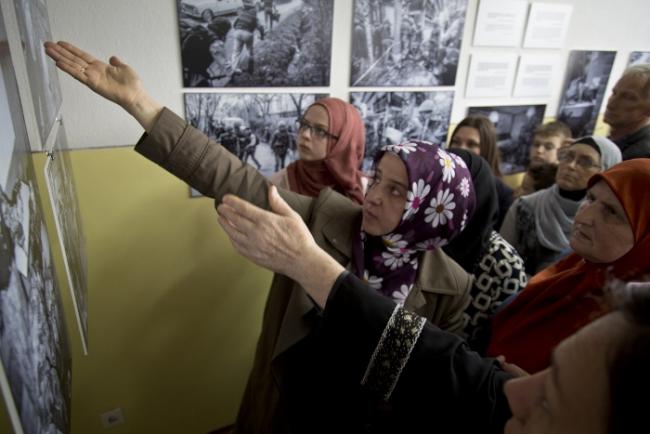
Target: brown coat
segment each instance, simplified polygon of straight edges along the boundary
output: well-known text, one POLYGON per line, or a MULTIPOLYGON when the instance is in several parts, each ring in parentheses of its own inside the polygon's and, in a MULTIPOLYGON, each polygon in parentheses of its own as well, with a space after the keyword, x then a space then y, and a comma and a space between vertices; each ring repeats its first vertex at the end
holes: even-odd
MULTIPOLYGON (((288 409, 282 404, 280 390, 283 383, 282 355, 310 334, 316 306, 299 285, 283 275, 274 275, 264 314, 262 329, 253 366, 237 420, 237 433, 279 433, 288 431, 288 409)), ((268 208, 267 190, 269 181, 257 172, 168 110, 164 110, 150 134, 145 134, 136 146, 136 150, 203 193, 214 198, 216 205, 226 193, 235 194, 263 208, 268 208)), ((439 249, 425 254, 420 264, 417 280, 405 303, 406 308, 422 315, 444 330, 459 333, 462 328, 462 314, 469 300, 468 293, 472 283, 471 278, 460 266, 439 249)), ((361 207, 330 189, 324 189, 317 198, 310 198, 285 190, 279 192, 293 209, 300 214, 309 227, 318 245, 344 266, 350 266, 353 234, 360 228, 361 207)))

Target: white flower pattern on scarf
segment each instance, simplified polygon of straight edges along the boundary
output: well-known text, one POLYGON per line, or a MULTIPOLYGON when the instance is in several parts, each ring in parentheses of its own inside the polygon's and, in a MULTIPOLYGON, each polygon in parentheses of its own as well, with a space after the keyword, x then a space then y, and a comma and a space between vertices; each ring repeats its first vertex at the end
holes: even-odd
POLYGON ((415 152, 417 148, 417 144, 409 142, 405 142, 407 143, 388 145, 384 148, 388 151, 392 152, 397 153, 401 152, 407 155, 412 152, 415 152))
POLYGON ((370 287, 376 290, 377 290, 381 289, 383 278, 375 276, 370 275, 367 269, 364 272, 363 281, 367 283, 370 287))
POLYGON ((468 178, 464 177, 461 181, 459 187, 460 193, 462 197, 466 198, 469 196, 470 190, 470 183, 468 178))
POLYGON ((453 211, 456 207, 456 204, 453 200, 455 195, 448 190, 448 189, 438 191, 437 197, 431 198, 430 207, 425 210, 425 222, 430 223, 434 229, 440 225, 444 225, 453 218, 453 211))
POLYGON ((455 165, 454 161, 449 154, 445 153, 445 154, 438 153, 439 157, 439 162, 443 168, 443 176, 442 178, 443 182, 450 183, 455 175, 455 165))
POLYGON ((382 252, 382 257, 384 266, 388 267, 393 270, 400 268, 405 264, 410 262, 411 258, 412 251, 407 249, 389 249, 389 252, 382 252))
POLYGON ((412 184, 412 188, 407 194, 407 201, 405 207, 406 212, 403 215, 402 220, 407 220, 417 212, 424 199, 430 192, 431 188, 423 179, 419 179, 417 182, 412 184))
POLYGON ((403 306, 407 298, 413 287, 413 285, 410 285, 402 284, 399 290, 400 291, 393 291, 392 296, 393 300, 400 306, 403 306))

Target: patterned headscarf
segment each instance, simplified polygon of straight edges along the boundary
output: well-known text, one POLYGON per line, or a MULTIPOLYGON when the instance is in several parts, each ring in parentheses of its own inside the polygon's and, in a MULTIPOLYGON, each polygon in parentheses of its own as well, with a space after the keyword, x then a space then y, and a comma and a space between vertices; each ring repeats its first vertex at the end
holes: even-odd
POLYGON ((381 236, 370 236, 362 230, 353 247, 355 273, 372 287, 401 304, 405 301, 415 282, 420 257, 424 251, 436 249, 446 244, 464 228, 475 207, 475 195, 470 172, 461 158, 445 151, 437 145, 422 141, 413 141, 400 144, 384 146, 375 159, 375 167, 386 152, 394 153, 401 159, 407 170, 409 190, 401 221, 391 233, 381 236))

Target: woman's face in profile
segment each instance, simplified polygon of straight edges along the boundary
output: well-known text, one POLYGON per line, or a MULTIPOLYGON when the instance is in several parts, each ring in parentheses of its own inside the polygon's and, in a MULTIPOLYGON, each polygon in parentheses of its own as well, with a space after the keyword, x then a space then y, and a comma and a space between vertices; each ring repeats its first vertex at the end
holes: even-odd
POLYGON ((505 426, 504 434, 606 434, 610 412, 609 389, 609 367, 611 350, 627 327, 623 315, 619 313, 612 313, 590 324, 558 345, 553 353, 550 367, 533 375, 512 379, 507 382, 503 388, 512 412, 512 417, 505 426))
POLYGON ((570 242, 571 248, 579 255, 591 262, 600 263, 611 263, 625 255, 634 245, 634 234, 624 209, 622 205, 614 193, 602 179, 590 188, 575 217, 571 233, 570 242))
POLYGON ((399 224, 404 213, 408 190, 408 176, 405 165, 399 157, 391 152, 386 152, 378 164, 364 201, 363 208, 362 229, 369 234, 375 236, 385 235, 393 231, 399 224))

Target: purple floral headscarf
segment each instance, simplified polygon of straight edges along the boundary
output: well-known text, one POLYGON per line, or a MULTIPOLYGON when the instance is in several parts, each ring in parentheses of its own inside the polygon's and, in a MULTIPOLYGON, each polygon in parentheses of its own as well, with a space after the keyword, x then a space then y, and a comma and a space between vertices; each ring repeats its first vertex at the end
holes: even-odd
POLYGON ((419 260, 423 252, 443 246, 464 229, 475 208, 475 196, 470 172, 461 158, 454 154, 448 153, 435 144, 422 141, 413 141, 400 144, 384 146, 375 159, 375 166, 387 151, 393 153, 403 161, 407 169, 409 190, 401 221, 391 233, 381 236, 369 236, 362 230, 353 247, 355 273, 372 287, 403 305, 416 280, 419 260))

